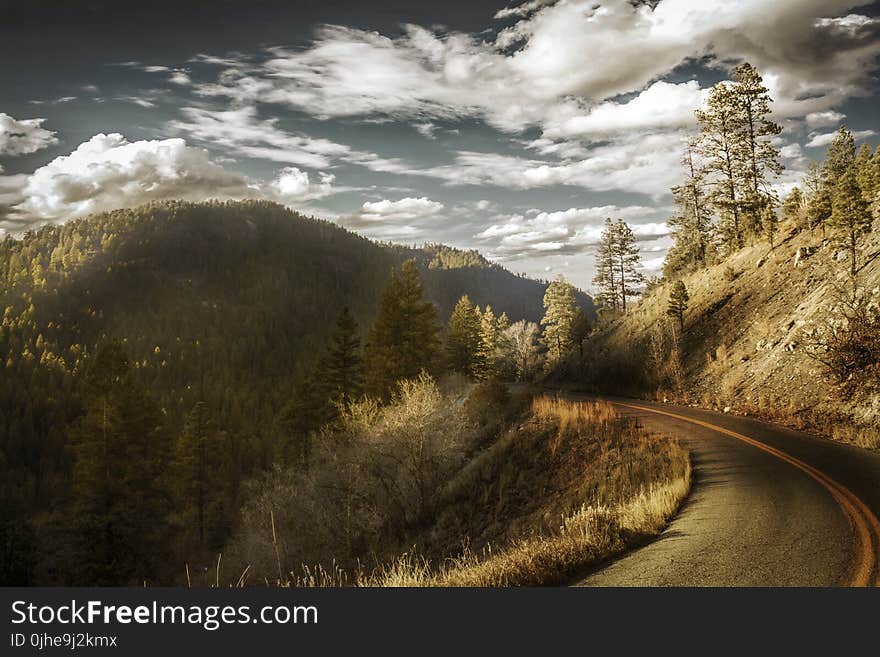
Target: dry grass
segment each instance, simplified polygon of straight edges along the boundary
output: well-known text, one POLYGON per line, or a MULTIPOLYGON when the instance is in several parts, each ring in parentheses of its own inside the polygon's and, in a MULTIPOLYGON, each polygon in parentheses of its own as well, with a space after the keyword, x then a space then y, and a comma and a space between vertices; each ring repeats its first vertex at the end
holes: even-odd
MULTIPOLYGON (((544 396, 534 399, 519 423, 504 432, 491 446, 476 453, 436 494, 434 515, 420 530, 410 535, 412 548, 396 557, 390 556, 367 573, 361 564, 300 566, 298 573, 284 570, 275 535, 276 514, 267 510, 267 526, 271 531, 267 552, 272 554, 277 576, 255 574, 253 583, 281 586, 319 587, 334 586, 528 586, 560 584, 643 538, 657 534, 675 512, 690 488, 690 465, 687 453, 672 439, 646 433, 634 420, 620 416, 609 403, 581 402, 544 396)), ((370 433, 378 424, 367 421, 358 433, 370 433)))
POLYGON ((438 586, 445 587, 488 587, 553 585, 567 582, 580 572, 622 551, 636 539, 658 534, 678 508, 690 487, 690 469, 683 476, 674 481, 650 487, 626 503, 613 507, 582 506, 579 510, 563 519, 558 531, 551 535, 520 540, 495 555, 490 551, 478 556, 468 553, 443 563, 437 571, 432 570, 429 563, 416 554, 407 553, 362 583, 369 586, 406 587, 438 586))
MULTIPOLYGON (((439 560, 436 568, 416 550, 409 551, 359 582, 366 586, 535 586, 565 583, 580 572, 625 549, 635 541, 659 533, 681 504, 690 487, 690 464, 686 452, 673 440, 647 434, 632 421, 620 416, 611 405, 603 402, 577 402, 544 396, 533 400, 531 425, 518 432, 517 440, 502 444, 479 469, 485 475, 489 465, 502 463, 525 452, 542 465, 520 484, 547 497, 519 510, 532 532, 509 541, 498 551, 487 544, 478 554, 466 548, 458 556, 439 560), (550 510, 567 507, 567 512, 557 513, 555 526, 535 532, 550 510)), ((516 497, 518 491, 513 487, 498 494, 516 497)))

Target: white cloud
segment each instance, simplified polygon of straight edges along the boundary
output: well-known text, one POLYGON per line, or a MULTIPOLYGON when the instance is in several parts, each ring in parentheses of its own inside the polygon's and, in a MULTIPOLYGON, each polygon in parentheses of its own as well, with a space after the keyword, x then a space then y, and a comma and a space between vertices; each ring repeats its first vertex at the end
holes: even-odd
POLYGON ((478 233, 474 238, 481 240, 492 256, 509 259, 515 259, 533 256, 537 253, 569 254, 586 252, 598 244, 606 217, 621 218, 630 223, 638 240, 654 240, 669 234, 669 227, 663 222, 649 220, 657 217, 659 213, 656 208, 644 206, 623 206, 608 205, 586 208, 572 208, 563 211, 549 212, 538 211, 510 216, 478 233))
POLYGON ((348 146, 330 141, 287 132, 279 127, 277 119, 261 119, 253 105, 226 110, 211 110, 202 108, 186 107, 181 110, 185 119, 169 122, 170 131, 184 133, 198 140, 214 146, 226 147, 249 157, 268 159, 273 161, 313 168, 327 168, 334 159, 353 154, 348 146))
POLYGON ((587 136, 600 137, 630 131, 639 131, 686 127, 694 124, 694 110, 702 105, 709 91, 701 88, 697 81, 693 80, 679 84, 657 81, 627 102, 608 101, 595 106, 586 114, 569 117, 557 124, 551 124, 546 127, 544 135, 551 138, 587 136))
POLYGON ((609 143, 592 148, 584 159, 559 162, 518 157, 485 152, 459 151, 452 164, 405 171, 410 174, 436 177, 456 185, 483 185, 488 184, 518 189, 529 189, 558 185, 573 185, 596 191, 622 190, 639 192, 654 196, 663 196, 681 178, 680 159, 683 135, 675 132, 648 135, 632 134, 609 143))
POLYGON ((437 214, 445 208, 443 204, 424 197, 407 197, 396 201, 384 200, 373 202, 365 202, 360 209, 354 216, 356 220, 364 222, 391 222, 410 221, 432 216, 437 214))
MULTIPOLYGON (((806 144, 806 147, 811 148, 825 147, 831 144, 837 132, 828 132, 826 133, 812 133, 809 140, 806 144)), ((870 130, 857 131, 853 132, 853 137, 856 141, 873 136, 877 134, 874 130, 870 130)))
MULTIPOLYGON (((783 3, 667 0, 657 3, 633 3, 626 0, 569 0, 556 3, 532 3, 500 12, 502 16, 528 16, 502 31, 495 42, 456 32, 434 32, 409 24, 401 37, 391 38, 373 32, 335 26, 321 28, 312 47, 302 50, 272 49, 268 60, 260 64, 237 63, 223 71, 215 83, 195 87, 200 93, 284 104, 324 118, 334 116, 454 117, 479 115, 502 130, 515 131, 529 125, 556 125, 618 95, 638 92, 690 60, 703 58, 719 65, 748 59, 762 71, 776 96, 781 117, 824 111, 862 89, 880 51, 876 20, 856 15, 825 19, 868 0, 802 0, 783 3)), ((648 121, 650 114, 633 109, 633 120, 648 121)), ((663 111, 655 112, 661 124, 673 120, 663 111)))
POLYGON ((141 204, 152 200, 175 199, 187 200, 264 198, 296 207, 334 193, 334 175, 320 172, 314 180, 310 174, 295 167, 283 167, 273 179, 267 182, 255 181, 226 169, 210 158, 206 150, 189 146, 180 138, 130 142, 119 134, 100 134, 81 144, 71 154, 58 157, 28 176, 0 176, 0 208, 6 208, 0 215, 0 223, 18 227, 61 221, 91 213, 141 204))
POLYGON ((825 111, 808 113, 805 118, 806 124, 811 127, 823 127, 836 126, 845 118, 845 114, 832 110, 825 111))
POLYGON ((531 0, 515 6, 509 6, 496 12, 494 18, 500 20, 513 17, 525 17, 546 6, 556 2, 559 0, 531 0))
POLYGON ((23 191, 24 201, 17 206, 17 210, 33 218, 45 220, 66 219, 98 211, 138 204, 151 200, 173 198, 195 199, 239 197, 248 194, 248 184, 241 176, 229 172, 210 160, 206 151, 190 147, 181 139, 129 142, 120 134, 98 134, 82 144, 69 155, 58 157, 29 176, 23 191))
POLYGON ((41 126, 46 120, 41 118, 34 119, 18 120, 7 114, 0 112, 0 156, 15 156, 33 153, 58 143, 55 132, 46 129, 41 126))
POLYGON ((274 194, 280 201, 289 203, 294 202, 299 203, 304 201, 320 199, 333 193, 332 184, 336 178, 331 174, 321 173, 319 182, 310 181, 309 174, 295 167, 284 167, 269 185, 274 194))

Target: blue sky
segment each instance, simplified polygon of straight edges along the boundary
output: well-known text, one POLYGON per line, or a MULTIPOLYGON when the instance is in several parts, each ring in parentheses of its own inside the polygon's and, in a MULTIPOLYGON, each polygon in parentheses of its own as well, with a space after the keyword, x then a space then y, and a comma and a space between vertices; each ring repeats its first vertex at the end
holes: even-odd
POLYGON ((561 0, 503 4, 483 1, 431 3, 385 2, 379 7, 339 0, 316 2, 162 0, 131 10, 105 0, 82 3, 41 0, 7 10, 0 32, 0 208, 0 230, 17 233, 34 226, 158 198, 269 198, 377 238, 408 243, 438 241, 480 250, 511 269, 540 277, 566 276, 588 290, 595 243, 605 216, 622 217, 636 228, 647 273, 657 272, 670 241, 665 222, 671 211, 669 189, 682 175, 679 163, 682 141, 694 127, 693 114, 711 84, 727 79, 735 64, 748 60, 763 74, 772 94, 786 172, 776 181, 781 193, 798 181, 809 160, 821 158, 835 128, 845 123, 861 141, 876 144, 880 22, 876 3, 794 0, 779 3, 665 0, 649 3, 561 0))

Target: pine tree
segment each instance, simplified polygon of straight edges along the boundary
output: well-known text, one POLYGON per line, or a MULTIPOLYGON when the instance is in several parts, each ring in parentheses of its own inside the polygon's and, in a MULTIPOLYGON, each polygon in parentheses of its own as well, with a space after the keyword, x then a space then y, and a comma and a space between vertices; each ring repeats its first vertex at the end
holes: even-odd
POLYGON ((708 201, 705 197, 705 171, 695 163, 693 142, 689 142, 682 160, 686 173, 686 178, 683 184, 672 188, 673 196, 679 211, 667 221, 673 229, 677 256, 675 266, 670 267, 671 271, 705 265, 708 246, 711 236, 711 213, 708 201))
POLYGON ((370 334, 365 356, 365 368, 368 392, 382 399, 388 399, 399 381, 416 377, 423 370, 431 371, 435 367, 438 348, 436 312, 432 304, 424 300, 423 283, 413 260, 405 261, 399 271, 392 271, 380 302, 379 313, 370 334))
POLYGON ((712 87, 705 108, 698 109, 695 113, 700 129, 700 135, 697 142, 698 151, 704 163, 707 175, 712 182, 712 189, 709 196, 710 201, 722 219, 722 230, 728 243, 739 248, 743 246, 742 206, 741 189, 748 156, 748 144, 745 138, 747 117, 740 99, 732 86, 722 82, 712 87))
POLYGON ((863 233, 869 231, 871 227, 872 219, 867 203, 864 198, 858 183, 854 166, 850 166, 838 179, 834 192, 831 218, 829 223, 834 231, 839 243, 844 246, 849 252, 851 275, 854 279, 857 272, 857 260, 860 238, 863 233))
POLYGON ((593 281, 597 291, 596 297, 602 308, 616 312, 619 307, 619 290, 615 262, 615 241, 616 235, 615 226, 611 218, 606 218, 605 223, 598 246, 595 265, 596 269, 593 281))
POLYGON ((775 208, 772 203, 768 203, 763 206, 761 213, 761 225, 764 233, 770 243, 771 249, 775 248, 775 238, 778 228, 779 219, 775 208))
POLYGON ((820 226, 824 234, 826 223, 831 216, 832 204, 832 190, 825 181, 822 166, 816 162, 809 162, 804 180, 804 185, 807 192, 806 197, 806 220, 811 231, 820 226))
POLYGON ((72 507, 68 514, 71 542, 69 556, 72 562, 69 567, 76 582, 92 585, 117 585, 147 580, 163 565, 169 532, 168 516, 170 508, 166 474, 170 461, 170 446, 158 409, 146 393, 133 384, 128 360, 119 343, 110 343, 100 349, 90 364, 85 381, 87 396, 85 413, 72 430, 76 460, 73 471, 72 507))
POLYGON ((463 295, 457 303, 450 317, 447 329, 445 351, 447 365, 450 369, 473 377, 477 368, 477 354, 480 344, 480 319, 478 311, 471 302, 467 295, 463 295))
POLYGON ((548 351, 548 364, 554 364, 560 362, 571 350, 573 346, 573 331, 576 315, 575 288, 560 274, 558 278, 549 284, 544 296, 544 303, 545 313, 541 323, 544 327, 544 334, 543 339, 548 351))
POLYGON ((878 193, 880 193, 880 154, 880 147, 879 146, 876 153, 872 153, 870 145, 864 143, 859 150, 855 160, 856 174, 859 185, 866 202, 873 208, 877 201, 878 193))
POLYGON ((505 312, 496 317, 491 307, 487 305, 484 311, 479 312, 479 336, 475 359, 478 369, 474 376, 481 380, 488 380, 500 376, 500 358, 503 347, 504 332, 509 328, 509 320, 505 312))
POLYGON ((781 127, 769 119, 772 101, 760 75, 749 63, 743 63, 734 70, 734 80, 733 91, 738 98, 744 113, 744 134, 746 157, 744 195, 744 206, 748 208, 752 223, 751 229, 755 234, 760 231, 764 207, 771 201, 767 177, 768 173, 778 175, 784 170, 779 159, 779 152, 772 144, 772 138, 780 134, 781 127))
POLYGON ((684 315, 688 308, 689 294, 683 281, 677 280, 673 286, 671 291, 666 314, 677 319, 682 333, 684 330, 684 315))
POLYGON ((361 345, 357 323, 346 306, 339 315, 328 352, 323 362, 323 372, 328 389, 330 403, 336 406, 346 406, 356 399, 363 391, 363 366, 361 354, 361 345))
POLYGON ((804 211, 805 201, 804 196, 799 187, 795 186, 782 202, 782 212, 784 220, 793 222, 797 226, 802 227, 804 220, 804 211))
POLYGON ((187 526, 194 525, 199 547, 219 547, 226 536, 226 522, 225 495, 228 479, 224 468, 226 452, 222 433, 209 415, 207 405, 201 401, 196 403, 188 415, 177 448, 175 470, 180 489, 183 514, 187 526))
POLYGON ((639 290, 633 286, 644 281, 644 277, 639 269, 640 263, 639 248, 632 230, 628 224, 619 219, 614 226, 613 235, 613 246, 612 250, 617 277, 621 311, 626 312, 627 304, 627 298, 638 294, 639 290))
POLYGON ((841 126, 836 133, 832 142, 827 151, 822 168, 822 180, 833 195, 839 181, 855 164, 856 152, 854 138, 852 134, 845 126, 841 126))

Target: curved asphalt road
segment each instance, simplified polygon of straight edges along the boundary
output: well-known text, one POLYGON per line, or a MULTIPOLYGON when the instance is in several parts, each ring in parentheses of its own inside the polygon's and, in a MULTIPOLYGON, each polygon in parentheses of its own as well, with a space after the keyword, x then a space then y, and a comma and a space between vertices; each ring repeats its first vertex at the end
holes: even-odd
POLYGON ((657 539, 598 569, 578 584, 585 586, 829 586, 880 585, 880 453, 840 444, 754 420, 684 407, 640 401, 612 400, 622 413, 636 416, 648 430, 678 437, 691 453, 694 475, 692 492, 677 516, 657 539))

